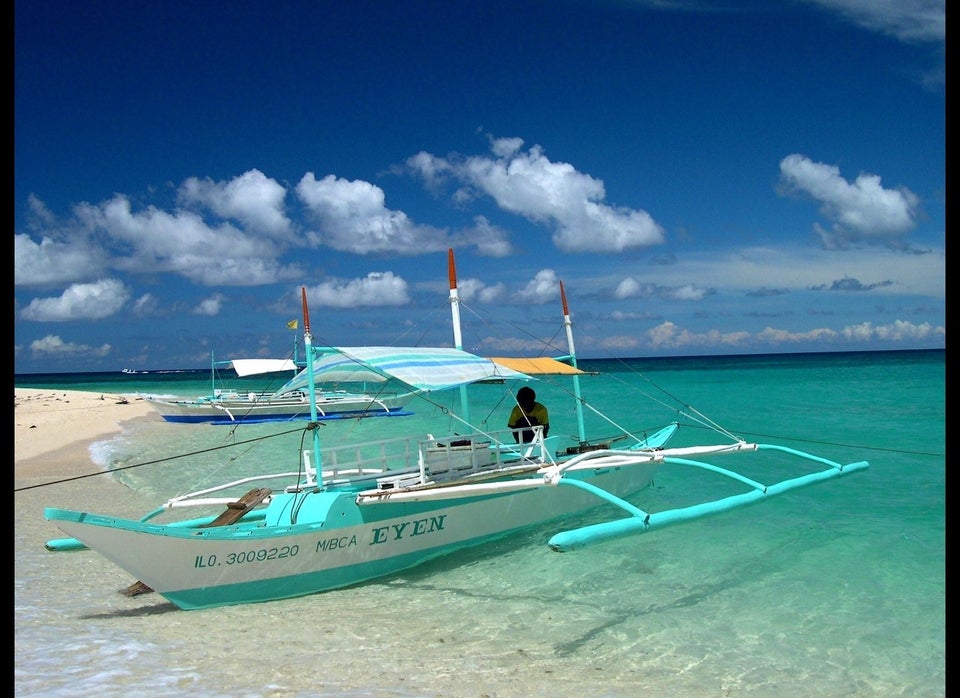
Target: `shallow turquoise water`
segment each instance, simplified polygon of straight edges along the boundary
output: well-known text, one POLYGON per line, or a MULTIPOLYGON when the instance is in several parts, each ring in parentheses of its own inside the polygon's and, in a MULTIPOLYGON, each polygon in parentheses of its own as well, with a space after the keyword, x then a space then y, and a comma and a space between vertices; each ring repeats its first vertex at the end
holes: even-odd
MULTIPOLYGON (((566 554, 552 553, 545 544, 556 526, 533 529, 518 538, 456 554, 374 583, 300 599, 187 613, 150 595, 131 599, 114 593, 126 579, 109 563, 89 553, 51 554, 36 543, 58 534, 47 522, 32 520, 17 531, 15 591, 16 694, 123 696, 146 690, 154 695, 244 696, 636 696, 941 696, 945 694, 945 352, 879 353, 580 362, 581 367, 601 373, 581 379, 584 396, 629 429, 642 430, 679 418, 683 425, 674 445, 705 439, 707 430, 678 414, 672 395, 749 440, 776 440, 844 462, 869 459, 870 470, 790 493, 755 506, 566 554)), ((204 452, 190 458, 123 470, 122 480, 151 503, 185 489, 298 457, 299 433, 255 441, 290 429, 290 425, 248 425, 239 429, 144 420, 93 449, 104 466, 121 467, 159 460, 171 452, 204 452), (220 451, 209 448, 241 441, 251 443, 220 451)), ((16 386, 194 395, 209 392, 209 375, 198 371, 189 377, 106 374, 16 378, 16 386)), ((423 428, 442 433, 447 421, 439 405, 412 405, 415 416, 326 425, 321 432, 325 442, 351 441, 423 428)), ((715 494, 722 485, 687 468, 661 470, 652 487, 635 497, 636 505, 657 510, 715 494)), ((538 398, 551 408, 552 433, 574 436, 578 428, 565 383, 537 382, 538 398)), ((496 429, 507 419, 499 385, 478 386, 472 418, 496 429)), ((16 494, 15 506, 59 498, 54 488, 16 494)), ((593 433, 613 432, 589 412, 585 418, 593 433)), ((601 519, 600 512, 585 515, 577 524, 601 519)))

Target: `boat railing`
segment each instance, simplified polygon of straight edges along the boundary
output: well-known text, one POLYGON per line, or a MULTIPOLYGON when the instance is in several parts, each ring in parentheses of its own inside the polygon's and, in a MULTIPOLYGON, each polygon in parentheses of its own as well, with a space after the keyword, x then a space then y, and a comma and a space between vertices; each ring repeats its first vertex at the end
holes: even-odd
POLYGON ((172 498, 161 509, 217 505, 223 505, 237 499, 232 495, 210 496, 219 493, 256 483, 296 478, 298 483, 282 488, 286 491, 302 491, 322 484, 326 486, 373 487, 384 490, 469 479, 484 474, 542 467, 552 463, 550 444, 552 439, 544 439, 541 427, 534 427, 534 439, 528 443, 514 443, 511 429, 437 438, 430 434, 345 445, 333 445, 323 448, 322 479, 318 480, 311 449, 302 451, 302 469, 298 472, 280 472, 239 479, 213 487, 172 498))
POLYGON ((209 488, 180 495, 169 499, 158 509, 159 511, 189 507, 212 506, 224 506, 238 499, 235 495, 227 495, 219 497, 211 497, 207 496, 219 492, 224 492, 255 483, 263 483, 288 478, 299 477, 302 473, 290 471, 247 477, 220 484, 209 488))
MULTIPOLYGON (((322 459, 323 480, 325 484, 375 474, 382 474, 389 471, 401 472, 415 470, 418 466, 418 444, 420 439, 430 437, 403 437, 344 445, 326 445, 322 451, 322 459)), ((303 462, 308 463, 312 458, 312 451, 306 449, 303 462)))
POLYGON ((442 484, 515 471, 536 469, 552 462, 550 451, 542 433, 542 427, 535 427, 535 438, 529 443, 513 443, 513 432, 509 430, 477 433, 438 438, 428 435, 427 439, 416 440, 405 453, 415 456, 416 462, 405 461, 403 470, 390 470, 389 475, 377 478, 377 491, 383 491, 442 484))

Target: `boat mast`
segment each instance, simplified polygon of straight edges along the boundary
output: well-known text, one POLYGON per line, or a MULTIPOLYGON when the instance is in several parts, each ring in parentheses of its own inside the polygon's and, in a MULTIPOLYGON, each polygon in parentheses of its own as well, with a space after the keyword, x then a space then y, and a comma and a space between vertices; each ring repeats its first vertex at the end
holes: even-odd
MULTIPOLYGON (((460 300, 458 290, 453 248, 448 248, 448 258, 449 298, 451 306, 455 348, 459 350, 463 350, 462 343, 462 338, 460 314, 460 300)), ((469 406, 467 396, 467 387, 461 384, 460 389, 461 408, 463 417, 466 422, 470 423, 469 406)))
MULTIPOLYGON (((576 354, 572 329, 572 322, 569 311, 563 283, 561 279, 560 284, 560 291, 565 328, 567 339, 570 364, 573 368, 577 368, 576 354)), ((585 444, 586 440, 581 393, 580 389, 579 376, 575 373, 572 377, 575 397, 575 402, 578 425, 578 431, 580 443, 585 444)))
POLYGON ((310 330, 309 314, 305 287, 301 287, 303 317, 304 321, 304 344, 308 375, 308 395, 310 406, 310 417, 313 435, 313 454, 317 485, 323 485, 322 465, 320 452, 319 429, 317 409, 314 369, 314 353, 312 347, 312 336, 310 330))

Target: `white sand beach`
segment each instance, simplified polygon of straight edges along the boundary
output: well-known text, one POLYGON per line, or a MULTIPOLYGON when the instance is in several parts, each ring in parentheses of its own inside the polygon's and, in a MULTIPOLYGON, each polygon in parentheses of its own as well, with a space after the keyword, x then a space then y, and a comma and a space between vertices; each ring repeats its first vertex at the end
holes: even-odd
POLYGON ((91 461, 88 449, 90 444, 111 434, 119 432, 124 421, 151 415, 154 411, 142 398, 117 394, 61 390, 15 388, 14 420, 15 424, 14 461, 16 480, 52 479, 78 476, 95 470, 96 466, 91 461))
POLYGON ((145 504, 139 495, 105 473, 92 459, 90 445, 121 432, 123 422, 142 419, 162 419, 142 398, 117 394, 62 390, 15 388, 14 422, 15 426, 14 445, 15 526, 18 544, 33 550, 42 550, 45 541, 61 535, 56 527, 44 520, 43 509, 47 506, 74 508, 110 509, 133 516, 145 504))

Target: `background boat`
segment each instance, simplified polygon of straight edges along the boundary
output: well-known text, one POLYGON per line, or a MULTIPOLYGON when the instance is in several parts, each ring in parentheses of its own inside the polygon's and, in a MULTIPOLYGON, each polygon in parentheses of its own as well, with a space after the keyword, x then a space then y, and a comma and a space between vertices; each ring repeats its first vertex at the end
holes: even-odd
MULTIPOLYGON (((309 420, 311 416, 310 404, 306 391, 294 391, 283 394, 250 392, 242 395, 231 390, 189 400, 166 399, 154 396, 144 396, 144 400, 157 410, 165 421, 177 423, 223 423, 309 420)), ((317 416, 322 419, 339 419, 365 417, 407 416, 413 413, 405 409, 413 394, 398 393, 388 395, 335 390, 321 392, 316 395, 317 416)))
MULTIPOLYGON (((232 371, 238 379, 275 374, 290 373, 295 379, 303 365, 295 359, 236 359, 218 362, 211 357, 211 393, 193 398, 183 398, 145 394, 143 399, 161 414, 165 421, 177 423, 200 423, 231 424, 239 422, 259 422, 308 420, 311 416, 311 407, 308 397, 308 391, 293 384, 292 379, 274 391, 217 387, 225 371, 232 371)), ((351 390, 333 386, 315 391, 315 403, 318 416, 323 419, 393 416, 406 416, 413 414, 405 409, 412 396, 408 391, 385 391, 381 383, 374 383, 374 390, 351 390)))

